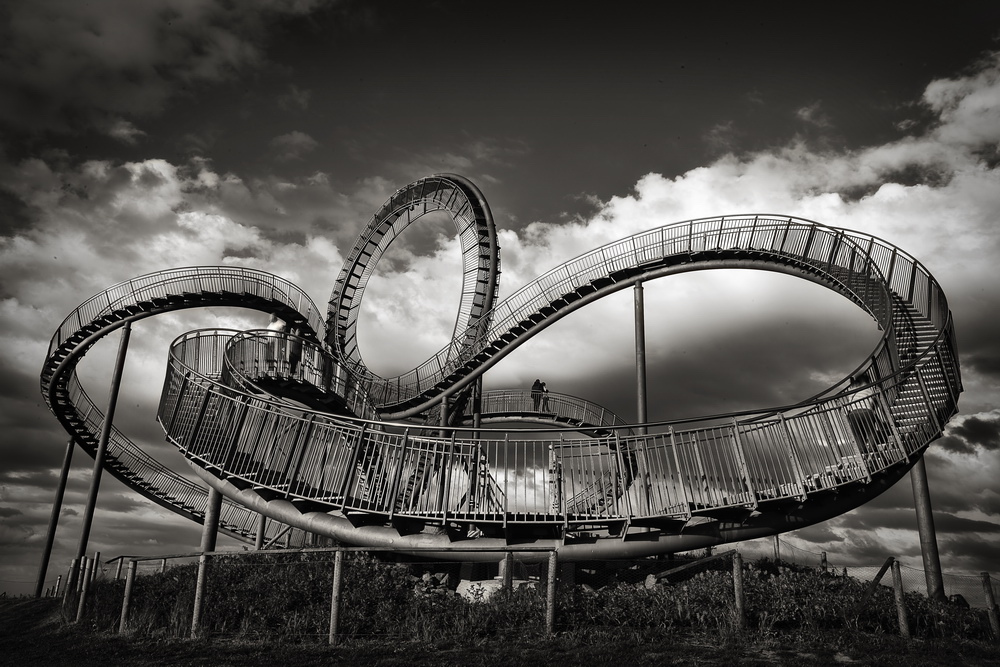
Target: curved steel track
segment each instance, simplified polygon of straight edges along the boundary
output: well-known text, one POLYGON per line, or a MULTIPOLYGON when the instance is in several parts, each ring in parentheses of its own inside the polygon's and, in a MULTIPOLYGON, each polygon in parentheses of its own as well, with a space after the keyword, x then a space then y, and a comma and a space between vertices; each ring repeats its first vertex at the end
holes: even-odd
MULTIPOLYGON (((254 513, 353 544, 440 550, 440 558, 476 556, 449 554, 449 547, 492 549, 516 543, 552 547, 569 560, 682 551, 791 530, 847 512, 879 494, 905 474, 956 411, 961 382, 951 314, 940 286, 917 260, 877 237, 785 216, 757 215, 718 217, 666 225, 602 246, 549 271, 498 303, 499 252, 492 216, 480 191, 462 177, 445 174, 422 179, 396 192, 374 216, 350 254, 332 294, 325 327, 302 291, 274 276, 219 267, 148 275, 99 294, 71 314, 55 335, 42 374, 42 390, 50 407, 81 446, 92 452, 100 417, 75 378, 75 364, 96 340, 129 320, 187 306, 238 305, 273 311, 302 325, 300 337, 269 332, 195 331, 172 344, 158 417, 169 439, 191 461, 196 474, 230 500, 223 523, 231 533, 251 536, 254 513), (719 268, 750 268, 788 273, 832 288, 871 315, 883 333, 874 350, 849 378, 796 405, 649 425, 639 430, 580 398, 555 396, 543 407, 521 392, 477 396, 475 381, 498 361, 557 319, 633 284, 684 272, 719 268), (381 378, 366 368, 356 344, 357 318, 365 286, 385 248, 409 225, 433 210, 450 214, 462 241, 465 277, 453 342, 412 371, 393 378, 381 378), (538 440, 482 427, 491 419, 570 424, 577 430, 538 440), (181 286, 186 271, 205 281, 230 281, 228 288, 181 286), (301 361, 289 361, 291 350, 301 350, 301 361), (474 410, 477 427, 466 427, 474 410), (455 414, 442 421, 442 408, 455 414)), ((116 432, 108 467, 123 481, 166 507, 198 520, 205 491, 186 488, 178 501, 177 478, 116 432)))

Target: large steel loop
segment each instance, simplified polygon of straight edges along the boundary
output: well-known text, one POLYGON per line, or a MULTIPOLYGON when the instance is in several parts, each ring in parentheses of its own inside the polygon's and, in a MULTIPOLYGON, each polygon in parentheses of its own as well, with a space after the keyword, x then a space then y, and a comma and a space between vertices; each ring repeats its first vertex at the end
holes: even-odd
POLYGON ((383 387, 400 385, 402 377, 382 378, 368 369, 362 358, 357 341, 358 316, 365 289, 378 263, 392 242, 421 217, 436 211, 445 212, 452 218, 461 244, 463 260, 463 287, 453 337, 444 359, 431 373, 438 379, 459 359, 475 356, 482 344, 482 333, 489 324, 488 318, 495 301, 500 270, 499 248, 492 213, 481 191, 466 178, 452 174, 437 174, 414 182, 396 191, 372 217, 348 256, 330 297, 327 324, 327 340, 335 356, 368 384, 373 396, 386 396, 383 387))

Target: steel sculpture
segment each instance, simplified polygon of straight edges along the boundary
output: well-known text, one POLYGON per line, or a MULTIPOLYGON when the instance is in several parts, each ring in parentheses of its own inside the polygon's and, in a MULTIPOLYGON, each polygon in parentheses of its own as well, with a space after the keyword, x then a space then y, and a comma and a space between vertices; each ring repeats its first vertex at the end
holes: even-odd
MULTIPOLYGON (((95 341, 131 321, 182 308, 230 305, 276 313, 298 332, 201 330, 185 334, 172 343, 158 417, 166 435, 206 484, 224 496, 219 529, 252 541, 259 516, 355 545, 434 550, 437 558, 496 560, 491 550, 516 544, 554 548, 563 560, 655 555, 770 535, 826 520, 867 502, 906 474, 955 413, 962 388, 951 313, 939 284, 915 258, 875 236, 786 216, 758 215, 716 217, 671 224, 610 243, 556 267, 498 302, 499 250, 492 213, 478 188, 462 177, 443 173, 414 182, 395 193, 372 218, 347 260, 333 290, 325 323, 303 291, 270 273, 225 267, 181 269, 139 277, 103 291, 71 313, 54 334, 40 379, 44 399, 78 445, 93 456, 103 416, 80 385, 74 367, 95 341), (850 377, 793 406, 635 426, 582 399, 554 394, 541 410, 526 392, 480 392, 478 379, 497 362, 554 321, 618 290, 683 272, 725 268, 747 268, 782 272, 821 284, 851 300, 874 318, 883 336, 850 377), (365 287, 385 249, 406 227, 432 211, 445 211, 456 223, 464 259, 463 291, 454 336, 445 348, 411 371, 389 379, 378 376, 363 361, 357 345, 357 318, 365 287), (548 439, 529 440, 515 431, 490 431, 489 422, 517 420, 567 427, 548 439)), ((208 492, 161 464, 113 428, 104 465, 106 470, 146 497, 193 520, 204 520, 208 492)))

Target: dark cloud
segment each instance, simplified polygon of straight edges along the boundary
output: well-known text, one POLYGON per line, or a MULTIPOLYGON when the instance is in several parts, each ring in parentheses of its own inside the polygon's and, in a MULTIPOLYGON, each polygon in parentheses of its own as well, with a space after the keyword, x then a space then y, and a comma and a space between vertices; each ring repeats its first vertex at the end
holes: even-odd
POLYGON ((945 450, 968 455, 975 454, 978 450, 987 451, 995 451, 1000 450, 1000 410, 992 412, 960 417, 950 422, 945 435, 937 443, 945 450))
POLYGON ((316 149, 320 145, 312 137, 307 134, 300 131, 292 131, 292 132, 275 137, 268 144, 275 154, 275 158, 280 161, 284 161, 301 159, 304 155, 316 149))
POLYGON ((981 520, 968 519, 951 514, 939 513, 935 518, 935 528, 938 533, 943 534, 964 534, 968 533, 987 534, 1000 534, 1000 523, 981 520))
POLYGON ((967 570, 974 572, 990 571, 995 569, 996 556, 999 545, 995 539, 991 540, 977 534, 966 534, 954 536, 944 536, 939 543, 939 549, 944 556, 950 556, 961 560, 967 570))
POLYGON ((0 81, 7 92, 0 103, 0 121, 17 128, 67 130, 87 127, 122 128, 116 114, 141 115, 159 112, 170 98, 189 87, 232 78, 249 66, 258 65, 263 58, 261 49, 269 23, 282 14, 298 14, 310 11, 315 3, 307 0, 290 3, 256 0, 237 5, 209 0, 182 3, 171 0, 155 0, 140 3, 118 0, 68 4, 51 0, 6 5, 2 24, 7 26, 0 48, 0 81))

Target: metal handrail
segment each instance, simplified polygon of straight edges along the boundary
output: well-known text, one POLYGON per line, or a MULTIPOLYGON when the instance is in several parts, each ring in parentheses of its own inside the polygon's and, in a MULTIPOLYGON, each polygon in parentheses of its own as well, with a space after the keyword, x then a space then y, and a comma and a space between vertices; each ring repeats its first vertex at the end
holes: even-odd
MULTIPOLYGON (((843 285, 844 292, 852 292, 886 330, 891 327, 888 297, 880 301, 871 291, 875 280, 914 296, 919 284, 925 295, 914 304, 919 313, 928 317, 939 327, 949 311, 943 294, 924 267, 910 256, 874 236, 829 227, 813 222, 796 218, 755 215, 722 217, 682 222, 639 233, 593 250, 545 273, 496 305, 489 315, 490 328, 482 334, 479 345, 468 354, 474 355, 493 346, 498 350, 515 346, 513 341, 504 341, 505 336, 522 337, 524 322, 563 299, 619 272, 642 269, 673 256, 724 251, 729 248, 768 254, 773 261, 779 258, 809 263, 818 271, 822 268, 848 270, 855 284, 843 285)), ((426 393, 430 402, 443 379, 458 368, 453 360, 460 358, 453 341, 415 369, 394 379, 393 383, 381 383, 361 365, 351 369, 371 384, 369 391, 375 400, 385 406, 404 403, 426 393)), ((575 308, 572 303, 556 306, 557 311, 575 308)), ((546 316, 538 320, 542 325, 553 318, 546 316)), ((474 366, 466 375, 474 374, 474 366)))
MULTIPOLYGON (((202 469, 218 471, 231 484, 281 498, 306 501, 338 512, 357 511, 428 522, 579 523, 691 518, 692 514, 763 507, 772 502, 807 501, 809 496, 847 485, 867 483, 910 464, 955 412, 962 388, 950 311, 940 286, 917 260, 876 237, 793 218, 756 215, 691 220, 643 232, 591 251, 547 272, 483 314, 475 330, 462 331, 448 347, 408 374, 382 384, 358 360, 342 359, 330 365, 323 346, 294 336, 260 332, 191 332, 172 344, 158 418, 171 441, 202 469), (781 264, 826 283, 868 311, 885 331, 877 347, 860 368, 869 373, 867 385, 843 391, 843 382, 810 400, 792 406, 649 424, 639 434, 613 421, 590 439, 558 432, 558 439, 507 429, 403 426, 378 421, 375 406, 412 405, 415 411, 463 385, 543 327, 584 304, 631 283, 687 269, 674 262, 705 263, 706 268, 753 261, 781 264), (260 368, 271 354, 277 361, 274 377, 338 395, 360 419, 309 409, 262 393, 260 368), (286 355, 300 342, 311 358, 293 371, 286 355)), ((114 287, 83 304, 56 330, 41 381, 68 401, 49 403, 79 442, 92 435, 102 415, 80 386, 73 367, 94 340, 122 320, 183 306, 154 303, 191 287, 227 303, 257 296, 295 308, 298 287, 279 294, 283 280, 262 281, 258 271, 197 267, 141 277, 114 287)), ((188 491, 171 473, 115 430, 109 451, 136 479, 125 480, 173 509, 164 489, 188 491)), ((247 525, 256 515, 236 505, 227 510, 231 525, 247 525)), ((303 317, 310 325, 319 318, 309 301, 303 317)))
POLYGON ((226 292, 238 295, 249 293, 282 301, 304 317, 310 328, 322 338, 326 323, 312 300, 301 288, 278 276, 260 270, 238 267, 216 267, 196 266, 163 270, 123 281, 94 295, 71 312, 57 328, 49 344, 48 356, 52 356, 61 345, 75 333, 101 317, 126 307, 170 295, 182 295, 186 293, 226 292))
MULTIPOLYGON (((317 308, 305 292, 285 279, 259 270, 233 267, 187 267, 157 272, 124 281, 88 299, 65 318, 52 337, 41 377, 42 392, 49 406, 80 445, 88 451, 103 423, 103 413, 86 394, 75 371, 76 364, 96 340, 127 320, 182 308, 219 303, 254 307, 253 298, 259 301, 258 307, 280 304, 301 318, 305 330, 322 335, 325 326, 317 308)), ((109 468, 122 481, 163 506, 189 517, 203 516, 207 502, 206 489, 171 470, 153 458, 116 429, 112 429, 108 446, 109 468)), ((221 530, 240 536, 253 535, 256 529, 256 513, 228 500, 223 503, 220 519, 221 530)))
MULTIPOLYGON (((364 489, 349 480, 363 438, 363 427, 317 414, 283 412, 254 417, 255 422, 272 424, 270 433, 300 433, 305 422, 310 423, 311 439, 263 438, 284 444, 264 453, 255 442, 226 442, 224 448, 205 436, 204 422, 186 431, 168 431, 168 435, 188 457, 215 468, 236 452, 253 463, 241 470, 227 469, 227 474, 289 497, 313 500, 331 496, 332 487, 347 490, 335 499, 341 508, 427 518, 464 513, 444 500, 453 481, 472 468, 474 460, 485 456, 504 498, 503 513, 522 516, 527 523, 549 515, 558 502, 550 496, 552 487, 571 498, 606 481, 627 476, 614 451, 641 452, 645 465, 645 498, 636 498, 642 516, 689 515, 693 507, 703 510, 745 506, 763 500, 803 497, 813 492, 868 480, 875 474, 904 462, 933 436, 930 414, 948 405, 941 379, 947 377, 942 368, 928 363, 869 385, 877 396, 897 396, 895 403, 876 404, 860 390, 829 397, 796 414, 770 419, 679 429, 616 438, 511 441, 483 428, 479 438, 448 438, 382 433, 365 447, 375 447, 381 455, 369 457, 364 489), (916 384, 936 383, 936 391, 906 402, 907 409, 924 415, 904 424, 891 410, 904 404, 897 398, 916 384), (317 457, 313 442, 323 442, 325 471, 314 467, 317 457), (561 484, 554 484, 550 451, 558 458, 561 484), (400 485, 400 478, 419 474, 419 487, 400 485), (870 424, 851 425, 860 409, 870 416, 870 424), (299 461, 293 478, 282 474, 292 460, 299 461), (530 483, 517 481, 516 469, 526 481, 530 469, 530 483), (396 495, 405 487, 409 501, 396 495), (880 422, 886 432, 875 433, 880 422)), ((224 423, 231 406, 217 384, 187 384, 212 406, 224 423)), ((213 377, 218 359, 203 353, 196 356, 206 377, 213 377)), ((623 506, 615 502, 613 507, 594 508, 591 514, 606 519, 622 516, 623 506)), ((181 338, 172 346, 171 359, 180 358, 189 339, 181 338)))

